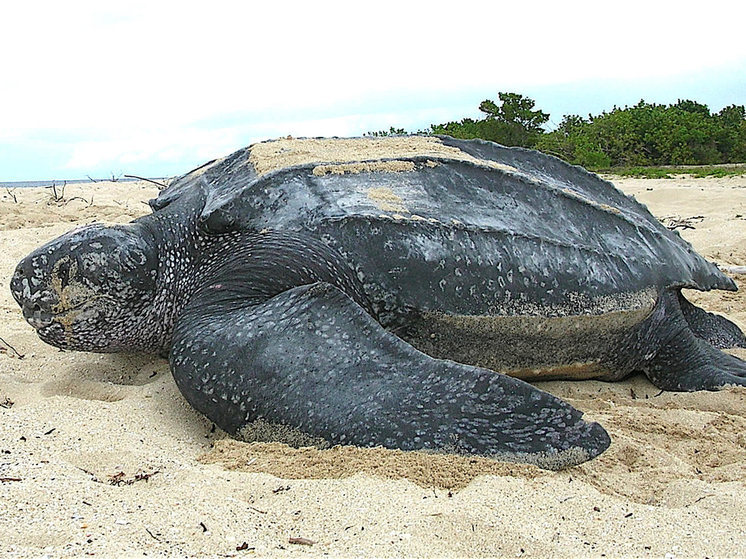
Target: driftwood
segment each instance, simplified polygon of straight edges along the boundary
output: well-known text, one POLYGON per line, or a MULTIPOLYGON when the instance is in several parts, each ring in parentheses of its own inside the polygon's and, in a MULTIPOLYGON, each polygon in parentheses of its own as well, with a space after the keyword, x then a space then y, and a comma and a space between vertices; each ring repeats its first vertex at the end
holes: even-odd
POLYGON ((90 201, 80 196, 76 196, 65 199, 65 189, 68 181, 64 181, 59 191, 58 192, 56 181, 46 188, 51 190, 52 193, 48 202, 48 204, 66 205, 73 200, 80 200, 86 203, 89 207, 93 205, 93 196, 90 201))
POLYGON ((160 187, 160 189, 166 188, 167 186, 166 184, 147 178, 134 175, 131 175, 127 174, 123 176, 127 178, 132 178, 149 182, 154 184, 160 187))
POLYGON ((671 230, 674 230, 678 228, 685 229, 695 229, 694 223, 700 223, 704 220, 704 216, 699 215, 684 218, 677 215, 662 217, 659 220, 665 227, 671 230))
POLYGON ((746 266, 735 266, 723 265, 719 265, 720 270, 728 273, 735 274, 746 274, 746 266))

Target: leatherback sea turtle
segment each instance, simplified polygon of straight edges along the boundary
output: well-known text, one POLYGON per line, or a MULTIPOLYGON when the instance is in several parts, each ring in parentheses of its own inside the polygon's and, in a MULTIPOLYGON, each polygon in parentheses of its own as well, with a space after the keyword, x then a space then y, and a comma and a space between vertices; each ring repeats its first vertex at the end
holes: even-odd
POLYGON ((558 469, 593 458, 611 443, 603 428, 563 401, 520 380, 555 378, 616 380, 641 370, 662 390, 696 390, 746 384, 746 363, 716 348, 744 344, 744 336, 732 322, 694 307, 681 293, 681 288, 736 290, 736 284, 655 219, 646 208, 595 175, 538 152, 446 137, 390 137, 345 139, 284 139, 256 144, 179 177, 151 203, 153 213, 125 225, 80 227, 37 249, 19 264, 10 286, 27 319, 43 341, 64 349, 101 352, 155 352, 168 354, 174 379, 187 401, 222 428, 237 436, 259 420, 283 425, 332 443, 476 453, 558 469))

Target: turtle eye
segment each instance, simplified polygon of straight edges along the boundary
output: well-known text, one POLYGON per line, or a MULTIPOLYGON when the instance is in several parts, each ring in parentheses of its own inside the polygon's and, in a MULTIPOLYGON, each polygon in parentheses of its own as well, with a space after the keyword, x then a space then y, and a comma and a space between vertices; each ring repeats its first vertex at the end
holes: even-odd
POLYGON ((68 259, 65 258, 57 262, 52 271, 53 280, 56 278, 59 282, 62 289, 68 286, 70 282, 70 264, 68 259))
POLYGON ((59 262, 56 268, 56 273, 61 279, 65 278, 65 279, 69 278, 69 274, 70 266, 68 260, 63 260, 59 262))

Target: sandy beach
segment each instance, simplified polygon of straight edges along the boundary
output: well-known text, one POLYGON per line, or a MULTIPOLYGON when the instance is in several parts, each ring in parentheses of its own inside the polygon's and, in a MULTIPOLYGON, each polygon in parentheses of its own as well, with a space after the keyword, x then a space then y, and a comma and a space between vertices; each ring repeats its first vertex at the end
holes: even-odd
MULTIPOLYGON (((184 401, 172 380, 166 361, 157 357, 63 352, 42 343, 24 320, 7 287, 15 264, 34 248, 73 227, 95 221, 121 224, 150 211, 146 203, 158 190, 147 182, 109 183, 68 185, 62 197, 42 187, 0 191, 0 354, 0 553, 4 557, 252 557, 280 556, 419 557, 737 557, 746 555, 746 389, 734 388, 712 393, 663 393, 639 375, 621 382, 543 382, 536 385, 561 397, 604 425, 614 440, 609 450, 591 462, 558 473, 485 459, 345 447, 327 450, 295 449, 276 443, 239 443, 228 438, 184 401)), ((693 226, 678 231, 701 253, 721 265, 746 266, 746 176, 714 179, 612 179, 619 188, 646 204, 657 217, 693 226)), ((724 314, 746 329, 746 291, 689 294, 695 303, 724 314)), ((734 276, 743 289, 746 275, 734 276)))

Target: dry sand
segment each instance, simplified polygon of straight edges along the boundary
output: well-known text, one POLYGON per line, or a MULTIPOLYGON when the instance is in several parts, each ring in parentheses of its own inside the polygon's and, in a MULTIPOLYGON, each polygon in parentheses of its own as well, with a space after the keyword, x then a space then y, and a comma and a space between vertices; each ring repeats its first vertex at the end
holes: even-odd
MULTIPOLYGON (((0 554, 6 557, 249 556, 541 556, 736 557, 746 553, 746 389, 731 389, 716 393, 663 394, 640 376, 615 384, 592 381, 539 383, 540 387, 566 399, 606 427, 614 442, 598 460, 558 473, 488 460, 349 448, 295 450, 279 444, 244 444, 229 440, 186 404, 176 389, 164 360, 149 357, 63 353, 38 341, 8 292, 8 281, 16 262, 34 247, 76 225, 94 221, 125 222, 149 210, 142 202, 156 194, 155 186, 144 183, 99 184, 67 187, 64 201, 54 203, 46 189, 19 189, 0 198, 0 336, 25 357, 19 359, 9 347, 0 352, 0 554)), ((746 177, 724 179, 620 180, 616 184, 645 203, 659 216, 699 217, 682 234, 702 253, 722 264, 746 265, 746 177)), ((693 298, 746 326, 746 298, 743 294, 711 293, 693 298)))

